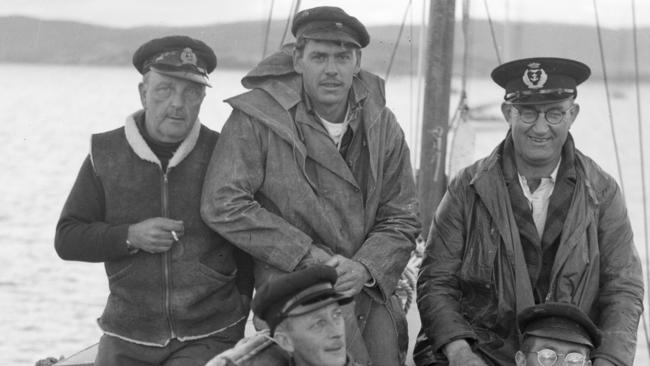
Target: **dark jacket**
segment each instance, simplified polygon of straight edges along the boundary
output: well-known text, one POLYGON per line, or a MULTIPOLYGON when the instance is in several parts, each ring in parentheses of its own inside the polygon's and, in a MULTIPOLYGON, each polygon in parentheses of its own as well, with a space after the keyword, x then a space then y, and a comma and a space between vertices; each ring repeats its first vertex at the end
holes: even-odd
POLYGON ((370 162, 365 168, 366 186, 360 185, 321 124, 310 114, 302 96, 302 78, 293 72, 289 56, 278 55, 278 64, 273 58, 250 73, 242 82, 251 91, 228 100, 234 110, 224 126, 207 174, 203 192, 202 215, 206 222, 228 240, 256 258, 256 280, 265 281, 272 272, 293 271, 301 262, 314 244, 362 263, 376 281, 378 291, 367 289, 364 296, 373 296, 376 303, 391 307, 394 303, 392 297, 399 278, 408 260, 420 228, 417 216, 418 209, 408 149, 402 131, 393 114, 385 105, 382 79, 363 71, 354 79, 351 102, 358 107, 362 122, 360 128, 366 136, 364 143, 370 162))
POLYGON ((199 208, 203 176, 218 134, 197 122, 170 160, 166 171, 162 171, 160 163, 139 132, 133 117, 129 117, 124 127, 92 136, 90 155, 83 167, 67 201, 58 224, 55 242, 57 251, 63 259, 97 262, 104 262, 109 282, 110 294, 103 314, 99 320, 100 326, 105 333, 136 343, 155 346, 165 346, 173 337, 182 341, 205 337, 220 332, 234 340, 242 338, 250 290, 237 286, 236 248, 208 228, 201 220, 199 208), (165 253, 151 254, 142 251, 129 256, 125 242, 129 225, 154 217, 167 217, 184 221, 184 236, 165 253))
MULTIPOLYGON (((422 331, 416 346, 415 356, 417 365, 429 365, 435 357, 442 358, 441 347, 453 340, 465 338, 475 345, 475 350, 494 363, 502 365, 514 364, 514 355, 518 347, 515 315, 534 301, 519 236, 501 166, 503 143, 490 156, 464 169, 452 180, 435 216, 418 282, 418 305, 422 321, 422 331)), ((635 354, 637 325, 642 312, 643 286, 641 265, 632 239, 632 231, 621 192, 615 181, 590 159, 575 149, 576 184, 551 273, 549 291, 545 300, 573 303, 589 314, 603 332, 602 346, 592 353, 592 357, 603 357, 618 365, 631 365, 635 354)))

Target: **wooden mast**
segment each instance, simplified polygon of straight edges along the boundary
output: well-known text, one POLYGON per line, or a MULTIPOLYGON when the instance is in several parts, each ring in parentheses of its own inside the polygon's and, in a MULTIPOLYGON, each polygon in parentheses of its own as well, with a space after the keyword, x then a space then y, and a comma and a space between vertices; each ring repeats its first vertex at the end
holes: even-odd
POLYGON ((422 237, 427 238, 431 222, 436 209, 445 192, 447 183, 446 174, 446 156, 452 69, 455 11, 455 0, 432 0, 430 6, 430 23, 428 27, 423 114, 420 166, 418 177, 418 185, 421 217, 423 226, 422 237))

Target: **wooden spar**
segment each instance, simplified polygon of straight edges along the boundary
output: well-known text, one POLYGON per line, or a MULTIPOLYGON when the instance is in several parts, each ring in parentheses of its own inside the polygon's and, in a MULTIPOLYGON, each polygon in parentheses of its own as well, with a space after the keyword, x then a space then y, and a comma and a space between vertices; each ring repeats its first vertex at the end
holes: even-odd
POLYGON ((419 198, 421 217, 423 226, 422 237, 427 238, 432 218, 435 211, 446 190, 446 156, 452 69, 455 11, 455 0, 432 0, 430 6, 430 23, 428 27, 424 98, 420 166, 418 177, 419 198))

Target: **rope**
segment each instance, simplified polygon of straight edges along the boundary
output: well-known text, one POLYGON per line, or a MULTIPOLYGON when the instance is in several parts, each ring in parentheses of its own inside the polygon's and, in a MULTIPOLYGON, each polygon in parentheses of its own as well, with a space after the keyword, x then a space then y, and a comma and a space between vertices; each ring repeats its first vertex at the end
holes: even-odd
POLYGON ((502 60, 500 55, 496 38, 495 33, 493 22, 490 14, 487 0, 484 0, 484 4, 487 15, 488 20, 492 38, 493 44, 493 45, 497 59, 498 64, 502 64, 502 60))
POLYGON ((264 59, 266 55, 267 51, 268 42, 270 34, 270 28, 272 20, 272 16, 274 5, 274 0, 271 0, 271 4, 270 6, 269 13, 266 25, 264 42, 263 47, 262 59, 264 59))
POLYGON ((593 0, 598 39, 600 56, 603 71, 604 85, 605 85, 610 126, 613 141, 619 179, 623 195, 625 193, 619 153, 617 141, 614 127, 612 110, 608 79, 606 69, 603 43, 602 40, 601 29, 598 12, 597 1, 593 0))
MULTIPOLYGON (((639 70, 638 53, 637 30, 636 17, 635 0, 631 0, 633 28, 633 43, 634 59, 635 81, 636 94, 637 114, 637 118, 639 134, 640 169, 642 186, 643 218, 644 226, 645 249, 646 275, 646 283, 650 283, 650 274, 647 272, 650 267, 650 255, 648 245, 649 241, 648 234, 648 217, 647 208, 645 172, 644 151, 643 147, 644 143, 644 138, 642 120, 642 114, 639 70)), ((642 314, 642 322, 647 345, 650 353, 650 341, 648 338, 648 326, 643 312, 642 314)), ((648 295, 650 299, 650 294, 648 295)))
POLYGON ((385 78, 384 78, 386 82, 388 82, 389 76, 401 38, 406 21, 409 10, 411 6, 412 0, 409 0, 406 7, 396 41, 392 51, 385 78))

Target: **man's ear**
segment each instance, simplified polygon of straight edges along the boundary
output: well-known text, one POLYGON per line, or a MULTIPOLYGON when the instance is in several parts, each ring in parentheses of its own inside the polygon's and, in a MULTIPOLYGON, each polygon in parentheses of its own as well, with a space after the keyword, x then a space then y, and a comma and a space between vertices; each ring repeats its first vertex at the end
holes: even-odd
POLYGON ((502 103, 501 106, 501 110, 503 115, 505 119, 508 124, 511 124, 510 119, 511 121, 511 109, 513 108, 511 104, 507 103, 502 103))
POLYGON ((281 348, 290 353, 293 353, 295 348, 292 340, 287 333, 286 333, 282 331, 276 331, 274 335, 274 338, 276 342, 281 348))
POLYGON ((516 366, 526 366, 526 358, 525 354, 521 351, 517 351, 515 355, 515 358, 516 366))
POLYGON ((143 82, 141 82, 138 84, 139 96, 140 94, 141 103, 144 109, 146 109, 146 91, 147 93, 146 87, 143 82))
POLYGON ((354 74, 356 75, 360 72, 361 66, 360 68, 361 62, 361 57, 362 53, 361 50, 356 50, 358 51, 355 51, 357 57, 356 58, 356 63, 354 71, 354 74))
POLYGON ((569 127, 571 127, 573 123, 579 114, 580 108, 579 104, 575 103, 573 106, 573 107, 569 113, 569 127))
POLYGON ((294 69, 298 74, 302 74, 303 70, 302 61, 302 57, 304 50, 304 49, 300 52, 294 49, 292 54, 293 64, 294 69))

